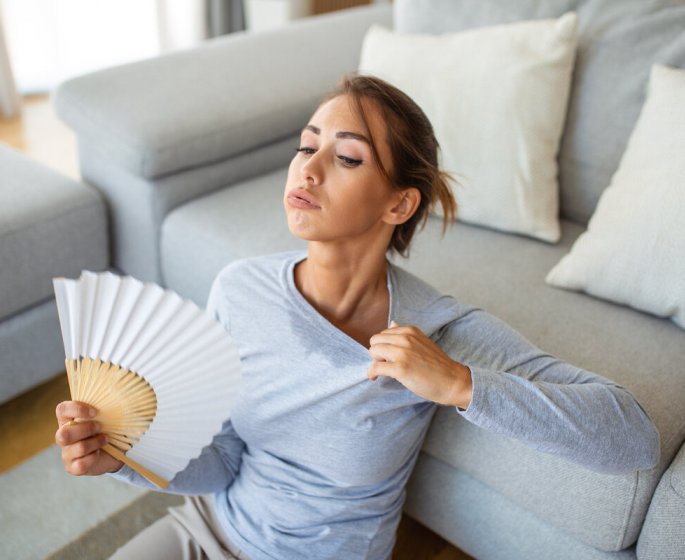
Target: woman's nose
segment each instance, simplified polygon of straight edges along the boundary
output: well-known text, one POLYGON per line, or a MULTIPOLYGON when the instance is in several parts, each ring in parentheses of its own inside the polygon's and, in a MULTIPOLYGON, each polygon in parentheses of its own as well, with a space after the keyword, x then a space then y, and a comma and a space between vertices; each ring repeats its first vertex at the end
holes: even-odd
POLYGON ((317 153, 312 154, 304 164, 301 169, 302 176, 306 183, 311 184, 317 184, 321 183, 323 172, 317 153))

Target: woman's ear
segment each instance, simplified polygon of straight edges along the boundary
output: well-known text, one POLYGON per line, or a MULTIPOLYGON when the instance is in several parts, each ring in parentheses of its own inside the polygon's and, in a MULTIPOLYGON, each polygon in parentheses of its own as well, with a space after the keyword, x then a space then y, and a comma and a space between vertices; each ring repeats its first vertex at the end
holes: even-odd
POLYGON ((421 194, 418 188, 410 187, 399 192, 400 197, 399 201, 388 211, 388 223, 397 224, 395 225, 403 224, 411 218, 418 208, 421 200, 421 194))

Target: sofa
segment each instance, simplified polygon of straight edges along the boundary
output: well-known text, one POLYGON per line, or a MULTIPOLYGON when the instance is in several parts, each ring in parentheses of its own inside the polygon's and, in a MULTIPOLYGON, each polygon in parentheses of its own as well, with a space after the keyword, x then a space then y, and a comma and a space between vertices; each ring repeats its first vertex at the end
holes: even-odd
POLYGON ((657 63, 685 69, 685 4, 666 0, 515 0, 397 0, 392 4, 381 4, 305 19, 269 32, 233 34, 193 48, 75 78, 61 85, 55 96, 56 112, 77 133, 82 177, 108 201, 112 264, 122 272, 164 284, 203 306, 215 273, 234 259, 306 247, 288 233, 281 198, 288 164, 299 141, 299 133, 321 98, 344 74, 357 70, 364 38, 373 23, 407 33, 439 34, 527 20, 556 18, 571 10, 578 15, 578 41, 563 132, 557 148, 560 238, 554 242, 459 220, 441 237, 441 218, 433 215, 418 235, 408 258, 393 257, 393 261, 456 298, 479 306, 509 323, 546 352, 607 377, 629 389, 652 418, 661 436, 661 457, 654 469, 619 475, 593 472, 469 424, 447 406, 436 413, 406 492, 405 512, 472 556, 487 559, 685 559, 685 330, 668 319, 579 291, 559 289, 544 279, 584 232, 604 190, 618 166, 645 99, 651 66, 657 63))
POLYGON ((63 176, 9 147, 0 144, 0 404, 65 371, 64 353, 51 279, 56 276, 77 276, 83 268, 97 271, 106 269, 109 263, 108 246, 108 227, 104 200, 94 188, 63 176))

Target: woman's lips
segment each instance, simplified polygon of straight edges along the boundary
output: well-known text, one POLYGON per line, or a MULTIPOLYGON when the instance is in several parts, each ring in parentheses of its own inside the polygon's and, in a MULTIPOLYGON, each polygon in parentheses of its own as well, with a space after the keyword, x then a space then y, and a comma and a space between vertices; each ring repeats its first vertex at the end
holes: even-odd
POLYGON ((296 208, 305 209, 318 209, 322 208, 317 204, 317 202, 315 198, 305 191, 301 190, 296 190, 288 195, 287 200, 290 205, 296 208))

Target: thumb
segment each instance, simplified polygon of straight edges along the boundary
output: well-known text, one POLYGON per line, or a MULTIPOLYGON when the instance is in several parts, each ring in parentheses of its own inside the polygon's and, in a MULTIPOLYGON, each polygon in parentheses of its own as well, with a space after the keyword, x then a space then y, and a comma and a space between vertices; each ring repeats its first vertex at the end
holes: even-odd
POLYGON ((398 327, 400 326, 396 321, 392 320, 391 319, 390 326, 391 327, 398 327))

